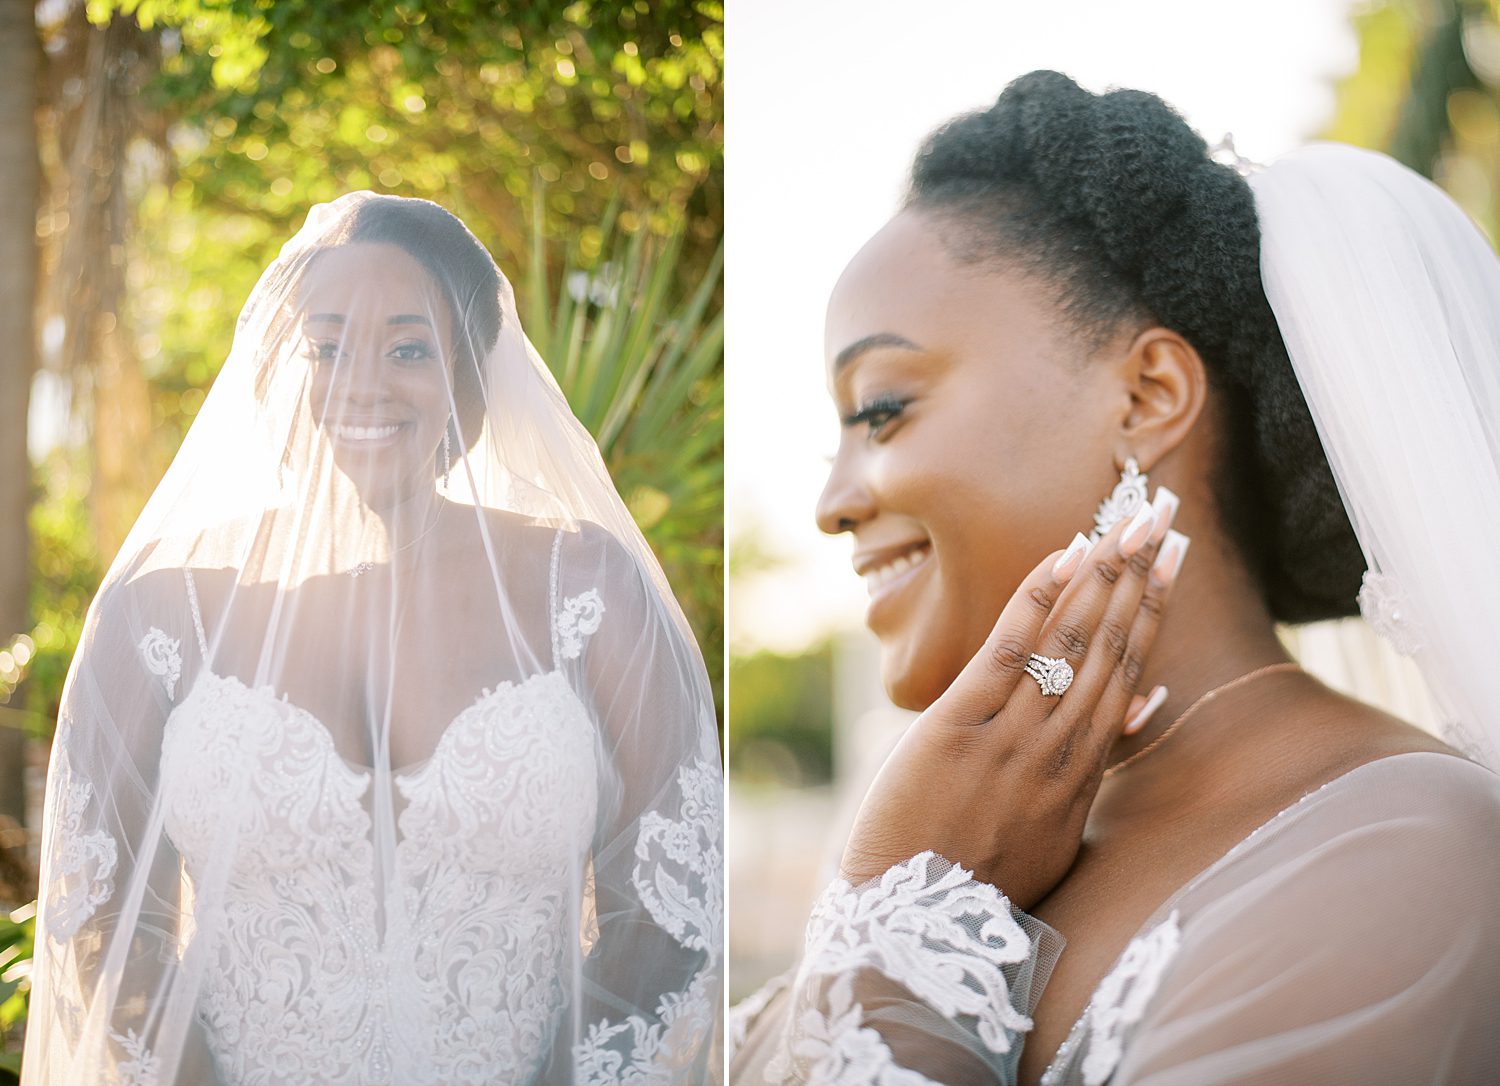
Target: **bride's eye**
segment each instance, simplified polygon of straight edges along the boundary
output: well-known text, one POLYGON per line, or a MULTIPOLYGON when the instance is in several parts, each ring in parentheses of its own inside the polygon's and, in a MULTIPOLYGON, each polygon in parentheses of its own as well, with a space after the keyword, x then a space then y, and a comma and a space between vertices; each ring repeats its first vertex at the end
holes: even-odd
POLYGON ((410 363, 418 363, 426 361, 433 357, 433 353, 429 345, 421 341, 409 341, 397 345, 390 350, 389 356, 403 362, 410 363))
POLYGON ((340 354, 340 342, 333 340, 309 340, 304 354, 312 360, 322 362, 334 361, 340 354))
POLYGON ((895 420, 899 418, 910 402, 891 394, 882 394, 867 401, 856 411, 841 420, 844 427, 849 428, 865 425, 871 438, 879 438, 895 420))

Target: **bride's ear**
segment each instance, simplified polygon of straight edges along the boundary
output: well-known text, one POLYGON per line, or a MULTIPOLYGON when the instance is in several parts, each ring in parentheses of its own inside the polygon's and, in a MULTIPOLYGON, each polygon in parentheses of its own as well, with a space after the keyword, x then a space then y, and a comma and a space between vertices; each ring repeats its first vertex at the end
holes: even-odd
POLYGON ((1121 443, 1144 463, 1156 463, 1186 440, 1207 402, 1208 382, 1205 367, 1199 354, 1180 334, 1156 325, 1142 331, 1134 338, 1121 362, 1120 370, 1129 402, 1121 424, 1121 443))

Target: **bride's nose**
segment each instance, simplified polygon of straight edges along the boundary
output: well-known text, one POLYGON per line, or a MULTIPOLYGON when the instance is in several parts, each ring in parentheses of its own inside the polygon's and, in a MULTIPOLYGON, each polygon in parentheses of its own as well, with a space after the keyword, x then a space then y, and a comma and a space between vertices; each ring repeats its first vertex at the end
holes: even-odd
POLYGON ((389 367, 385 365, 378 344, 354 341, 347 345, 335 383, 335 390, 344 399, 353 403, 376 403, 389 396, 389 367))
POLYGON ((853 456, 841 451, 833 460, 827 480, 816 505, 816 520, 819 528, 826 533, 835 534, 853 530, 874 515, 874 503, 853 456))

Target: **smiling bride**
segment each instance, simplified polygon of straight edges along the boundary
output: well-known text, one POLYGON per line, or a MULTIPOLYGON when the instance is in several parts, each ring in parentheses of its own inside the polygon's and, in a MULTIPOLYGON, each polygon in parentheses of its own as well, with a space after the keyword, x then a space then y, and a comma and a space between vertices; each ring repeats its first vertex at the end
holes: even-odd
POLYGON ((179 453, 111 567, 91 610, 63 698, 47 792, 36 972, 23 1081, 29 1084, 701 1082, 712 1054, 720 989, 720 778, 714 711, 702 660, 658 566, 615 491, 595 447, 520 329, 510 288, 481 244, 446 210, 427 202, 358 192, 317 208, 261 278, 240 316, 231 353, 179 453))
POLYGON ((1476 226, 1434 185, 1382 155, 1330 144, 1305 148, 1261 171, 1220 160, 1167 104, 1141 91, 1091 94, 1058 72, 1033 72, 1009 86, 993 106, 940 128, 917 155, 907 202, 850 261, 829 302, 824 356, 842 434, 816 516, 825 532, 851 535, 890 698, 918 712, 866 793, 834 880, 814 906, 797 968, 741 1006, 730 1027, 734 1084, 1204 1086, 1235 1084, 1500 1082, 1500 672, 1493 661, 1500 601, 1500 262, 1476 226), (1415 658, 1453 744, 1322 684, 1290 658, 1276 627, 1359 611, 1398 649, 1415 658))

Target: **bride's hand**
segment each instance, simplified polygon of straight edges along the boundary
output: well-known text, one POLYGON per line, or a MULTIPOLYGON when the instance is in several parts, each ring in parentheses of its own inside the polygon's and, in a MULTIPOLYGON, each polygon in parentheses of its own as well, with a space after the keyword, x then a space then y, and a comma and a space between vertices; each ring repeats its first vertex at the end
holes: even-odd
POLYGON ((1185 553, 1187 538, 1166 532, 1177 500, 1159 489, 1156 501, 1134 520, 1114 526, 1090 552, 1076 546, 1050 555, 1021 583, 983 646, 946 691, 913 723, 882 767, 861 805, 841 864, 843 876, 856 885, 925 850, 934 851, 1001 889, 1018 908, 1027 909, 1059 883, 1075 859, 1086 819, 1114 741, 1123 733, 1129 709, 1138 728, 1142 699, 1135 691, 1168 593, 1185 553), (1068 660, 1077 675, 1062 696, 1046 696, 1025 669, 1032 653, 1068 660))

